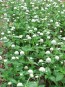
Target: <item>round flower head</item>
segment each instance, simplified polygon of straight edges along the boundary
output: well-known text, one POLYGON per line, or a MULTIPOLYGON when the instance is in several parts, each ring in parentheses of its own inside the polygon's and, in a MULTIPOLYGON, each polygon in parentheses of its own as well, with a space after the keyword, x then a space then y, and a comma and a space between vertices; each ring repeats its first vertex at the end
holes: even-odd
POLYGON ((8 82, 8 85, 11 85, 12 83, 13 82, 8 82))
POLYGON ((46 51, 46 54, 50 54, 50 51, 46 51))
POLYGON ((24 55, 25 54, 24 51, 20 51, 20 55, 24 55))
POLYGON ((15 46, 16 45, 12 44, 11 47, 14 48, 15 46))
POLYGON ((32 74, 30 74, 30 77, 33 78, 35 76, 32 74))
POLYGON ((17 55, 20 53, 17 51, 15 51, 14 54, 17 55))
POLYGON ((47 63, 50 63, 51 62, 51 58, 48 57, 46 60, 47 63))
POLYGON ((28 70, 29 75, 30 74, 33 74, 33 70, 28 70))
POLYGON ((57 44, 56 40, 52 40, 51 43, 51 44, 56 45, 57 44))
POLYGON ((55 59, 58 60, 59 60, 59 56, 55 56, 55 59))
POLYGON ((40 67, 39 70, 41 72, 45 72, 45 68, 44 67, 40 67))
POLYGON ((17 85, 17 87, 22 87, 23 85, 20 81, 17 85))
POLYGON ((2 60, 2 56, 0 56, 0 60, 2 60))

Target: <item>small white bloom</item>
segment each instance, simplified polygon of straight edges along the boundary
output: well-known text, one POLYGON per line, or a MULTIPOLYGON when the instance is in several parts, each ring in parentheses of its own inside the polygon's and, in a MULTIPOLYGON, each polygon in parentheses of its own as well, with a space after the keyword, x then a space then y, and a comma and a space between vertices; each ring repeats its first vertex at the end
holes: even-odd
POLYGON ((55 56, 55 59, 58 60, 59 60, 59 56, 55 56))
POLYGON ((61 38, 65 41, 65 37, 61 38))
POLYGON ((32 38, 28 35, 26 35, 26 38, 29 40, 32 38))
POLYGON ((12 32, 10 31, 6 32, 9 34, 12 32))
POLYGON ((11 47, 14 48, 15 46, 16 45, 12 44, 11 47))
POLYGON ((3 39, 7 39, 7 37, 3 37, 3 39))
POLYGON ((45 72, 45 68, 44 67, 40 67, 39 70, 41 72, 45 72))
POLYGON ((38 78, 40 76, 36 75, 35 78, 38 78))
POLYGON ((13 82, 8 82, 8 85, 11 85, 12 83, 13 82))
POLYGON ((25 54, 24 51, 21 50, 20 53, 20 55, 24 55, 25 54))
POLYGON ((52 47, 51 46, 50 51, 53 51, 55 49, 52 47))
POLYGON ((29 75, 30 74, 33 74, 33 70, 28 70, 29 75))
POLYGON ((46 51, 46 54, 50 54, 50 51, 46 51))
POLYGON ((54 22, 53 21, 51 18, 50 22, 54 22))
POLYGON ((32 74, 30 74, 30 77, 33 78, 35 76, 32 74))
POLYGON ((37 31, 37 28, 34 28, 35 31, 37 31))
POLYGON ((56 45, 57 44, 56 40, 52 40, 51 43, 51 44, 56 45))
POLYGON ((17 7, 14 7, 14 9, 17 9, 17 7))
POLYGON ((7 62, 7 59, 2 60, 5 62, 7 62))
POLYGON ((14 54, 17 55, 20 53, 17 51, 15 51, 14 54))
POLYGON ((15 28, 14 25, 11 29, 12 32, 15 28))
POLYGON ((27 70, 28 68, 28 66, 25 66, 24 69, 27 70))
POLYGON ((4 32, 2 32, 1 35, 4 35, 4 32))
POLYGON ((48 57, 46 60, 47 63, 50 63, 51 62, 51 58, 48 57))
POLYGON ((42 39, 40 39, 39 42, 42 43, 45 41, 42 39))
POLYGON ((36 20, 34 19, 30 20, 33 22, 36 22, 36 20))
POLYGON ((40 33, 41 37, 43 34, 44 33, 40 33))
POLYGON ((2 60, 2 56, 0 56, 0 60, 2 60))
POLYGON ((59 24, 61 23, 57 22, 54 24, 58 27, 61 25, 59 24))
POLYGON ((29 33, 32 33, 33 31, 34 30, 29 30, 29 33))
POLYGON ((48 36, 47 35, 47 39, 50 39, 52 37, 48 36))
POLYGON ((16 59, 19 59, 19 57, 16 57, 16 59))
POLYGON ((39 63, 42 63, 44 61, 41 59, 40 58, 39 63))
POLYGON ((20 73, 20 76, 23 76, 23 73, 20 73))
POLYGON ((20 81, 17 85, 17 87, 19 87, 23 86, 23 85, 20 81))
POLYGON ((20 38, 21 38, 24 36, 22 35, 17 36, 20 38))
POLYGON ((50 33, 50 31, 47 31, 46 34, 49 35, 50 33))
POLYGON ((12 58, 13 60, 16 59, 14 56, 12 58))
POLYGON ((36 34, 35 34, 31 37, 36 37, 36 34))

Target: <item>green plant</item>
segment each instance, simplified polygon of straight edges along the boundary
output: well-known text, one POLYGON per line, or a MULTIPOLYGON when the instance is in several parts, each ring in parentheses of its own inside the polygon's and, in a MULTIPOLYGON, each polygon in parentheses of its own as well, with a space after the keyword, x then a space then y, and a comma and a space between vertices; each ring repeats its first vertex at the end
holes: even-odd
POLYGON ((3 53, 3 50, 0 51, 0 63, 1 63, 3 67, 0 69, 1 75, 0 75, 3 79, 5 82, 0 86, 2 87, 6 87, 10 85, 13 87, 19 86, 30 87, 34 86, 35 87, 64 87, 65 85, 65 32, 65 13, 65 4, 60 2, 59 0, 58 1, 56 0, 25 0, 19 1, 9 0, 6 2, 0 2, 2 7, 1 6, 2 12, 1 12, 3 16, 3 17, 1 16, 2 19, 6 21, 6 25, 5 29, 7 30, 1 32, 1 39, 4 43, 4 45, 3 47, 5 51, 3 53))

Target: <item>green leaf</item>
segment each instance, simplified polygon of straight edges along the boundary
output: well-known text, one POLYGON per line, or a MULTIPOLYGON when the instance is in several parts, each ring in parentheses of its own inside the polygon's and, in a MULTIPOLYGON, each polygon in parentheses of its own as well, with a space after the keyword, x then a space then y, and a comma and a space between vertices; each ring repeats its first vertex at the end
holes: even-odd
POLYGON ((37 82, 30 82, 25 86, 28 87, 38 87, 37 84, 37 82))
POLYGON ((63 79, 64 75, 62 74, 57 74, 56 79, 56 81, 59 81, 63 79))
POLYGON ((50 76, 50 78, 49 79, 54 82, 56 81, 56 80, 54 76, 50 76))

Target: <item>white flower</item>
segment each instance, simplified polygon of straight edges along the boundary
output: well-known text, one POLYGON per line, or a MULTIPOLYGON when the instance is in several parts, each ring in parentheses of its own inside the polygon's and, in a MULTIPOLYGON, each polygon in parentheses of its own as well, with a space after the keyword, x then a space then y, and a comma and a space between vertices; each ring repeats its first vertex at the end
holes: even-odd
POLYGON ((40 39, 39 42, 42 43, 45 41, 42 39, 40 39))
POLYGON ((37 28, 34 28, 35 31, 37 31, 37 28))
POLYGON ((3 37, 3 39, 7 39, 7 37, 3 37))
POLYGON ((12 33, 10 32, 12 31, 8 31, 8 34, 12 33))
POLYGON ((30 74, 33 74, 33 70, 28 70, 29 75, 30 74))
POLYGON ((15 28, 14 25, 11 29, 12 32, 15 28))
POLYGON ((50 51, 53 51, 55 49, 52 47, 51 46, 50 51))
POLYGON ((24 51, 20 51, 20 55, 24 55, 25 54, 24 51))
POLYGON ((48 36, 47 35, 47 39, 50 39, 52 37, 48 36))
POLYGON ((20 76, 23 76, 23 73, 20 73, 20 76))
POLYGON ((58 27, 61 25, 59 24, 61 23, 57 22, 54 24, 58 27))
POLYGON ((35 78, 38 78, 40 76, 36 75, 35 78))
POLYGON ((2 32, 1 35, 4 35, 4 32, 2 32))
POLYGON ((58 60, 59 60, 59 56, 55 56, 55 59, 58 60))
POLYGON ((23 86, 23 85, 20 81, 17 85, 17 87, 23 86))
POLYGON ((65 41, 65 37, 61 38, 65 41))
POLYGON ((2 60, 5 62, 7 62, 7 59, 2 60))
POLYGON ((36 20, 34 19, 30 20, 33 22, 36 22, 36 20))
POLYGON ((11 47, 14 48, 15 46, 16 45, 12 44, 11 47))
POLYGON ((28 35, 26 35, 26 38, 29 40, 32 38, 28 35))
POLYGON ((19 57, 16 57, 16 59, 19 59, 19 57))
POLYGON ((46 51, 46 54, 50 54, 50 51, 46 51))
POLYGON ((2 56, 0 56, 0 60, 2 60, 2 56))
POLYGON ((33 31, 34 30, 29 30, 29 33, 32 33, 33 31))
POLYGON ((46 60, 47 63, 50 63, 51 62, 51 58, 48 57, 46 60))
POLYGON ((31 37, 36 37, 36 34, 35 34, 31 37))
POLYGON ((17 51, 15 51, 14 54, 17 55, 20 53, 17 51))
POLYGON ((8 85, 11 85, 12 83, 13 82, 8 82, 8 85))
POLYGON ((54 22, 53 21, 51 18, 50 22, 54 22))
POLYGON ((25 66, 24 69, 27 70, 28 68, 28 66, 25 66))
POLYGON ((41 72, 45 72, 45 68, 44 67, 40 67, 39 70, 41 72))
POLYGON ((40 58, 39 63, 42 63, 44 61, 41 59, 40 58))
POLYGON ((17 36, 20 38, 21 38, 24 36, 22 35, 17 36))
POLYGON ((46 34, 49 35, 50 33, 50 31, 47 31, 46 34))
POLYGON ((13 55, 12 59, 16 59, 13 55))
POLYGON ((34 77, 34 75, 32 74, 30 74, 30 77, 34 77))
POLYGON ((56 45, 57 44, 56 40, 52 40, 51 43, 51 44, 56 45))
POLYGON ((17 7, 14 7, 14 9, 17 9, 17 7))
POLYGON ((44 33, 40 33, 41 37, 43 34, 44 33))

